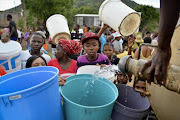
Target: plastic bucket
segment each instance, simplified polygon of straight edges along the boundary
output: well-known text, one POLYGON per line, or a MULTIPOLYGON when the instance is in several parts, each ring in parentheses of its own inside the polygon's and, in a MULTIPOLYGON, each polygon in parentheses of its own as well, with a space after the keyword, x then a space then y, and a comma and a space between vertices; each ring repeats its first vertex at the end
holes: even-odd
POLYGON ((117 32, 124 36, 128 36, 135 32, 138 28, 140 24, 141 20, 141 18, 139 14, 135 11, 129 7, 119 0, 105 0, 100 7, 99 12, 99 16, 102 22, 109 25, 111 27, 117 32))
MULTIPOLYGON (((79 68, 78 67, 77 74, 90 74, 94 75, 95 74, 101 70, 100 67, 101 66, 93 65, 87 65, 83 66, 79 68)), ((109 71, 106 71, 98 75, 105 78, 111 81, 112 82, 114 82, 115 76, 115 74, 109 71)))
POLYGON ((100 71, 100 66, 94 65, 84 65, 86 66, 79 67, 77 71, 77 74, 93 74, 98 71, 100 71))
POLYGON ((56 15, 53 15, 47 19, 46 24, 46 26, 49 32, 51 37, 54 44, 58 44, 58 40, 61 39, 71 39, 71 37, 69 29, 67 20, 64 16, 59 14, 54 14, 56 15))
POLYGON ((150 111, 150 104, 147 97, 144 97, 140 96, 140 94, 134 91, 132 87, 127 86, 123 84, 118 84, 117 86, 119 93, 118 99, 117 99, 115 104, 114 107, 111 118, 113 120, 142 120, 143 117, 147 115, 150 111))
POLYGON ((60 87, 60 91, 63 98, 63 106, 66 120, 110 120, 110 118, 114 104, 116 100, 118 95, 118 91, 115 85, 108 80, 104 78, 97 78, 92 75, 88 74, 81 74, 77 75, 71 76, 66 79, 66 85, 60 87))
POLYGON ((65 78, 67 78, 73 75, 75 75, 75 73, 63 73, 65 74, 61 74, 60 77, 65 78))
POLYGON ((58 80, 58 76, 59 72, 57 68, 51 67, 33 67, 35 68, 31 68, 22 70, 12 73, 0 77, 0 120, 63 120, 63 115, 59 90, 58 80))
POLYGON ((14 41, 10 40, 12 41, 10 41, 6 43, 2 43, 0 40, 0 67, 1 67, 8 73, 10 73, 21 69, 21 61, 20 54, 22 50, 22 48, 20 44, 18 42, 14 41))

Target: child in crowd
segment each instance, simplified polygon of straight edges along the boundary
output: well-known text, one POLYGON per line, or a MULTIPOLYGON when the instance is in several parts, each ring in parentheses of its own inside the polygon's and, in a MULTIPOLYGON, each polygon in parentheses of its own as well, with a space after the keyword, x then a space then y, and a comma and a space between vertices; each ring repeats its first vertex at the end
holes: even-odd
POLYGON ((117 77, 117 82, 123 84, 127 84, 129 80, 127 75, 124 74, 120 72, 118 72, 117 77))
POLYGON ((80 56, 79 56, 77 60, 77 63, 76 72, 78 68, 85 65, 97 65, 97 64, 101 65, 106 64, 104 65, 109 65, 110 63, 108 57, 105 55, 97 53, 97 52, 99 48, 99 36, 94 35, 92 36, 86 36, 81 40, 82 42, 83 48, 86 52, 88 54, 80 56))
POLYGON ((27 61, 26 64, 26 68, 34 67, 43 66, 47 66, 47 63, 45 59, 43 59, 45 58, 39 55, 35 55, 31 56, 27 61))
MULTIPOLYGON (((141 90, 139 91, 146 92, 146 81, 140 78, 135 78, 138 79, 134 81, 134 86, 133 84, 134 89, 141 90)), ((141 96, 147 96, 143 93, 140 93, 141 96)))
POLYGON ((39 33, 35 33, 37 32, 33 33, 29 39, 30 43, 30 50, 23 50, 21 53, 21 69, 25 69, 25 66, 28 59, 33 55, 40 55, 44 57, 47 63, 48 62, 49 62, 51 58, 49 57, 51 56, 47 55, 40 51, 40 48, 41 50, 43 43, 44 45, 44 40, 43 36, 39 33))
POLYGON ((29 31, 25 33, 24 38, 27 42, 27 49, 30 50, 30 44, 29 46, 30 40, 30 38, 33 33, 34 33, 34 29, 33 26, 29 26, 28 30, 29 31))
POLYGON ((114 34, 116 35, 115 38, 114 42, 112 43, 114 46, 114 48, 115 54, 119 54, 122 53, 122 46, 120 42, 121 37, 122 38, 120 34, 118 33, 114 34))
POLYGON ((69 58, 69 55, 72 54, 79 54, 81 51, 82 46, 80 42, 72 40, 66 40, 60 39, 59 42, 59 44, 57 45, 55 53, 56 59, 53 59, 48 62, 48 66, 53 66, 58 68, 59 69, 59 73, 61 74, 66 73, 75 73, 76 65, 77 65, 77 61, 74 60, 69 58))
POLYGON ((2 76, 6 74, 7 74, 4 69, 0 67, 0 76, 2 76))
MULTIPOLYGON (((155 53, 156 52, 155 49, 152 49, 147 46, 141 46, 136 49, 136 50, 133 58, 136 59, 144 59, 148 60, 152 58, 152 57, 155 53)), ((145 37, 144 39, 144 43, 149 44, 151 44, 152 39, 149 37, 145 37)))
POLYGON ((118 56, 114 55, 113 56, 114 51, 113 44, 109 42, 108 42, 106 43, 105 44, 103 50, 104 55, 106 55, 111 63, 113 65, 117 65, 118 64, 120 59, 116 57, 118 56))

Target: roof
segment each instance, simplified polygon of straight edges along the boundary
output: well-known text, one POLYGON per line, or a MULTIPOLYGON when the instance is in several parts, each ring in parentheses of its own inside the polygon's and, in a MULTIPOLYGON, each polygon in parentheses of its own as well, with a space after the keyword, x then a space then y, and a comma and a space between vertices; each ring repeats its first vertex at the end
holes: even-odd
POLYGON ((77 14, 74 16, 79 17, 99 17, 99 15, 97 14, 77 14))

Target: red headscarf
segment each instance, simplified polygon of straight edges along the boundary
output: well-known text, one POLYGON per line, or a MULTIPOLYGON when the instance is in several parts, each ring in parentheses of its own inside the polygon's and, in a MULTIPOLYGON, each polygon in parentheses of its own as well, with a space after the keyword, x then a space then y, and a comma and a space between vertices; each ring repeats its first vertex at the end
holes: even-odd
POLYGON ((82 46, 80 42, 73 40, 71 40, 59 39, 59 43, 63 49, 67 52, 68 55, 73 54, 79 54, 81 52, 82 46))

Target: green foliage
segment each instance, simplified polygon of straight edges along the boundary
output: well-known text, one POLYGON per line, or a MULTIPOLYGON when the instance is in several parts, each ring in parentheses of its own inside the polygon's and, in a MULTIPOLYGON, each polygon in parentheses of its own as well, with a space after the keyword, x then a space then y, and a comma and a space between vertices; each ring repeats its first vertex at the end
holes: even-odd
POLYGON ((136 11, 141 12, 141 24, 140 29, 141 29, 145 26, 147 26, 147 30, 153 32, 157 30, 159 18, 159 12, 156 10, 157 9, 151 6, 141 5, 137 5, 135 8, 136 11))
POLYGON ((124 3, 133 9, 138 5, 136 2, 129 0, 122 0, 123 4, 124 3))
POLYGON ((56 14, 63 14, 61 15, 68 14, 65 12, 68 12, 73 5, 73 0, 26 0, 26 7, 31 14, 37 18, 41 20, 43 19, 45 22, 51 15, 56 14))
MULTIPOLYGON (((99 8, 103 1, 105 0, 26 0, 25 2, 27 10, 28 10, 27 17, 27 26, 32 25, 34 25, 34 18, 35 16, 38 20, 42 20, 46 21, 51 15, 56 14, 61 14, 65 16, 67 19, 70 30, 75 22, 75 15, 78 14, 98 14, 99 8)), ((158 11, 154 8, 149 6, 141 5, 139 5, 133 1, 129 0, 122 0, 122 2, 123 2, 132 8, 142 13, 142 20, 141 24, 140 29, 145 26, 147 26, 147 30, 152 32, 156 30, 158 26, 157 25, 159 19, 159 15, 158 11)), ((19 20, 18 24, 21 28, 22 24, 22 19, 19 20)))
MULTIPOLYGON (((35 23, 34 19, 36 19, 31 15, 30 14, 27 10, 26 15, 26 17, 27 27, 31 25, 31 26, 35 27, 35 23)), ((23 18, 21 17, 18 22, 17 25, 18 26, 23 29, 23 18)), ((42 25, 42 24, 38 22, 37 21, 36 26, 38 26, 42 25)))

